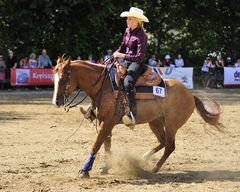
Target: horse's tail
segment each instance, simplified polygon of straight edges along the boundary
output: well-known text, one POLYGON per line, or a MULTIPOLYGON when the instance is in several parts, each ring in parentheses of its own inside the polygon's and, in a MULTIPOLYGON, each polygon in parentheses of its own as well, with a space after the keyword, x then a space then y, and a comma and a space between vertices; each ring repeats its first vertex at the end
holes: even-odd
POLYGON ((223 124, 219 122, 221 111, 220 105, 215 101, 213 100, 207 100, 206 102, 202 102, 198 97, 194 96, 195 104, 197 111, 206 123, 207 123, 215 127, 218 131, 223 132, 225 127, 224 126, 223 124))

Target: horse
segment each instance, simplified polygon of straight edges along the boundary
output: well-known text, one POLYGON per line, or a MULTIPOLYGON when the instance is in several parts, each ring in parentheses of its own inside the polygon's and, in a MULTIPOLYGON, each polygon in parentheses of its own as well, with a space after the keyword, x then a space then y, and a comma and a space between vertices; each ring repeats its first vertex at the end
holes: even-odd
MULTIPOLYGON (((89 172, 92 168, 96 155, 103 143, 105 150, 105 155, 109 155, 111 152, 111 133, 115 125, 121 123, 122 113, 119 113, 118 107, 119 103, 112 88, 106 65, 98 64, 94 64, 87 61, 66 59, 59 57, 54 70, 54 90, 52 103, 59 107, 64 105, 67 97, 79 87, 83 91, 90 97, 97 110, 97 117, 100 128, 95 141, 93 145, 88 160, 80 171, 81 177, 90 177, 89 172)), ((207 127, 212 127, 219 131, 223 132, 224 126, 219 120, 221 113, 220 105, 216 101, 211 100, 206 104, 201 99, 194 95, 179 81, 172 79, 164 79, 167 89, 167 97, 163 98, 157 97, 155 99, 147 100, 137 100, 137 107, 136 124, 141 124, 148 123, 151 130, 158 140, 158 144, 143 155, 147 160, 155 153, 164 148, 164 152, 162 156, 152 169, 153 172, 158 172, 163 164, 169 156, 175 149, 175 137, 177 130, 183 126, 187 121, 196 108, 199 114, 206 123, 212 125, 207 127)))

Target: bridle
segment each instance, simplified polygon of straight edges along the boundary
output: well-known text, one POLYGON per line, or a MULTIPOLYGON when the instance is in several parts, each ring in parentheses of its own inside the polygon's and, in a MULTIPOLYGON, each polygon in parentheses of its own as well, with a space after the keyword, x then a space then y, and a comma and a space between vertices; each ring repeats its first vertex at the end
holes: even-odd
MULTIPOLYGON (((75 107, 83 102, 87 97, 87 95, 85 95, 83 99, 78 102, 74 104, 72 104, 76 98, 77 98, 81 91, 80 87, 78 90, 78 91, 74 97, 68 103, 68 95, 67 97, 68 90, 70 86, 71 71, 70 66, 71 65, 66 65, 63 69, 63 75, 59 80, 59 84, 63 84, 65 87, 63 98, 64 100, 64 110, 68 112, 70 108, 71 108, 75 107)), ((108 73, 107 67, 106 67, 99 76, 95 83, 93 85, 94 87, 101 78, 105 72, 106 70, 108 73)), ((110 69, 113 65, 114 61, 113 62, 110 61, 114 58, 113 57, 109 57, 103 64, 107 65, 111 62, 111 63, 110 69)), ((98 93, 100 93, 104 83, 107 75, 105 75, 98 93)))
POLYGON ((63 74, 62 72, 63 76, 60 78, 59 79, 59 85, 63 85, 64 87, 64 93, 63 97, 64 103, 64 110, 68 112, 70 108, 76 107, 78 105, 84 101, 87 97, 87 94, 86 97, 85 95, 83 99, 78 102, 74 104, 72 104, 76 98, 77 98, 81 91, 81 89, 79 89, 75 96, 69 101, 68 100, 68 95, 67 97, 68 90, 70 86, 70 82, 71 72, 70 67, 71 66, 67 65, 63 68, 63 74))

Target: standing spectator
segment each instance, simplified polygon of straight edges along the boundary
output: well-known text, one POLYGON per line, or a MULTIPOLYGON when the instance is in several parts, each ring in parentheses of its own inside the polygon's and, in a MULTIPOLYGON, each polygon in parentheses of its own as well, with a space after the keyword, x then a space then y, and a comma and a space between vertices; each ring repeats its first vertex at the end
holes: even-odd
POLYGON ((154 67, 158 67, 159 65, 159 63, 157 59, 156 58, 155 54, 153 54, 149 59, 148 61, 148 65, 154 67))
POLYGON ((223 74, 224 62, 221 56, 219 55, 218 55, 216 60, 215 63, 215 68, 216 76, 221 76, 223 74))
POLYGON ((216 60, 215 63, 215 75, 217 79, 217 88, 219 88, 223 87, 223 83, 222 79, 224 71, 224 62, 221 56, 219 55, 218 55, 216 60))
POLYGON ((42 55, 39 56, 38 61, 38 68, 43 68, 41 69, 46 68, 53 68, 52 63, 48 55, 47 54, 47 53, 46 49, 43 49, 42 51, 42 55))
POLYGON ((18 63, 18 59, 17 58, 14 54, 12 50, 8 50, 8 56, 6 62, 6 79, 10 79, 10 69, 13 68, 17 68, 19 67, 18 63))
POLYGON ((229 67, 233 67, 233 63, 231 57, 227 57, 226 64, 225 66, 229 67))
POLYGON ((25 57, 21 59, 19 63, 20 64, 20 68, 29 68, 28 58, 26 57, 25 57))
POLYGON ((214 67, 213 66, 211 59, 209 58, 211 57, 207 57, 204 61, 204 63, 201 69, 203 76, 202 80, 204 88, 207 89, 209 88, 210 78, 210 76, 209 69, 214 67))
POLYGON ((109 49, 108 48, 107 53, 104 57, 104 61, 105 61, 112 56, 112 51, 113 50, 109 49))
POLYGON ((4 56, 0 55, 0 82, 5 80, 5 71, 6 67, 5 62, 3 59, 3 57, 4 56))
POLYGON ((168 54, 166 55, 165 55, 163 63, 163 67, 169 67, 173 65, 171 59, 170 55, 168 54))
POLYGON ((234 67, 240 67, 240 59, 237 59, 237 61, 234 65, 234 67))
POLYGON ((182 54, 178 54, 178 56, 175 60, 175 66, 178 67, 184 67, 184 61, 181 55, 182 54))
POLYGON ((36 54, 35 53, 31 53, 29 56, 29 68, 33 68, 31 69, 37 68, 37 63, 36 54))

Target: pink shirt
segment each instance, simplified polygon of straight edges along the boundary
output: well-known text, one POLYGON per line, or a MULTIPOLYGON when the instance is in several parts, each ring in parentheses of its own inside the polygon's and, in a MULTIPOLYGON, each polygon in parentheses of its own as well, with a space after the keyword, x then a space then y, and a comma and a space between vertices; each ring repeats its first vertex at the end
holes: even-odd
POLYGON ((147 36, 141 27, 138 27, 133 30, 129 29, 131 28, 126 28, 124 36, 120 46, 119 47, 117 51, 121 53, 125 53, 125 60, 129 61, 130 62, 136 62, 140 64, 143 63, 146 50, 147 42, 147 36))

